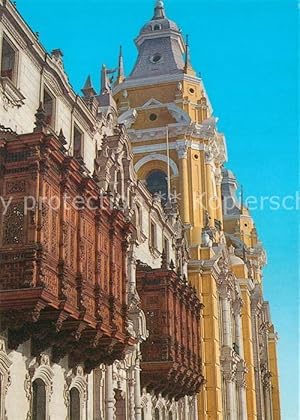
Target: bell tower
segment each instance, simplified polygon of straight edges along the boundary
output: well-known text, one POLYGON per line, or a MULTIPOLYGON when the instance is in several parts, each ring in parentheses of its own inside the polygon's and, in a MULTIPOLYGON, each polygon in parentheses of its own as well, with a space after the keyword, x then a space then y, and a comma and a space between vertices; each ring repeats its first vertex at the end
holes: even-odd
POLYGON ((212 247, 224 243, 221 186, 222 175, 221 168, 227 157, 226 146, 224 136, 218 132, 216 125, 217 120, 212 114, 212 109, 201 78, 197 77, 191 63, 188 36, 185 40, 176 23, 169 19, 162 1, 156 1, 153 16, 142 28, 135 41, 138 52, 137 60, 129 76, 114 86, 113 94, 118 107, 119 122, 125 124, 130 135, 135 167, 139 180, 145 183, 151 192, 159 194, 163 203, 176 199, 180 207, 181 217, 184 223, 190 248, 189 278, 197 290, 200 298, 204 305, 204 315, 201 321, 201 337, 206 337, 201 344, 201 357, 203 361, 204 373, 207 384, 199 396, 199 419, 223 419, 220 360, 218 297, 216 282, 210 269, 203 274, 203 261, 207 261, 207 268, 214 257, 214 252, 212 247))
POLYGON ((226 158, 226 148, 224 136, 217 131, 216 120, 212 115, 212 109, 202 81, 196 74, 191 64, 188 40, 184 41, 182 34, 176 23, 167 18, 163 2, 156 1, 153 18, 143 26, 135 41, 138 51, 136 63, 129 77, 114 86, 114 96, 119 108, 119 120, 127 125, 131 137, 136 169, 139 179, 148 184, 148 177, 154 178, 153 172, 157 170, 157 177, 164 173, 169 187, 165 201, 175 196, 180 204, 182 218, 187 228, 191 246, 196 247, 201 246, 203 239, 203 229, 209 228, 215 242, 219 242, 222 225, 221 196, 221 168, 226 158))

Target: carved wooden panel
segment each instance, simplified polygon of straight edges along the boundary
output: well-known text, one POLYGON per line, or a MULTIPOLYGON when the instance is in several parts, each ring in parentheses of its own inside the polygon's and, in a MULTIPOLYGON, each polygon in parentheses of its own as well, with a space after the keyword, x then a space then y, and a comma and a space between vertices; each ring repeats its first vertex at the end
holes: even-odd
POLYGON ((77 364, 83 362, 88 370, 102 363, 112 363, 114 359, 123 358, 125 348, 134 342, 126 330, 127 307, 124 292, 126 284, 125 271, 125 251, 122 245, 128 224, 123 213, 109 208, 93 210, 83 207, 77 208, 74 203, 76 197, 81 196, 85 200, 90 197, 100 200, 98 187, 94 180, 85 175, 83 166, 64 152, 59 137, 37 131, 19 137, 1 144, 1 169, 4 175, 0 180, 0 196, 12 197, 12 202, 5 214, 0 218, 0 311, 8 330, 11 348, 16 348, 31 337, 33 341, 33 351, 39 354, 43 348, 53 347, 53 359, 57 361, 67 354, 77 364), (24 199, 28 194, 36 198, 38 204, 26 213, 24 207, 24 199), (117 235, 111 235, 113 225, 117 235), (9 315, 14 310, 14 317, 9 315))
POLYGON ((142 302, 142 307, 145 312, 149 339, 141 345, 142 359, 142 384, 157 393, 162 392, 179 399, 188 392, 195 393, 200 388, 202 381, 201 368, 199 356, 199 348, 194 344, 200 341, 198 318, 200 311, 200 302, 192 288, 172 271, 156 269, 144 271, 141 269, 137 271, 137 282, 138 292, 142 302))
POLYGON ((22 245, 26 242, 25 233, 25 220, 24 202, 23 201, 19 202, 14 202, 10 204, 6 213, 3 217, 2 227, 2 246, 15 245, 22 245))
POLYGON ((105 293, 109 294, 110 269, 109 271, 110 264, 109 245, 110 243, 108 230, 102 229, 99 236, 100 246, 100 253, 99 257, 100 265, 100 286, 105 293))

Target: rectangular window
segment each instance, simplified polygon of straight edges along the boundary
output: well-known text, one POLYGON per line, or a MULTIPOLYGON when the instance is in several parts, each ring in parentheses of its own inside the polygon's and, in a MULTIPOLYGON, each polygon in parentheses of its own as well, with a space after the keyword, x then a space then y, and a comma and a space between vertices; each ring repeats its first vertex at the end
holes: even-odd
POLYGON ((46 116, 46 120, 47 124, 54 128, 54 99, 45 87, 44 91, 43 102, 44 109, 46 116))
POLYGON ((81 130, 75 125, 74 124, 73 139, 73 153, 74 157, 79 158, 83 158, 83 134, 81 130))
POLYGON ((169 263, 170 259, 170 253, 169 242, 168 238, 164 237, 163 240, 163 250, 165 253, 166 257, 166 261, 169 263))
POLYGON ((142 230, 142 217, 140 204, 139 206, 137 203, 136 208, 136 219, 137 225, 140 230, 142 230))
POLYGON ((156 224, 152 221, 151 220, 150 232, 150 236, 151 246, 152 248, 156 248, 157 243, 156 232, 156 224))
POLYGON ((16 51, 10 43, 6 38, 3 38, 2 44, 1 65, 1 77, 6 77, 12 81, 13 82, 17 81, 16 80, 16 51))

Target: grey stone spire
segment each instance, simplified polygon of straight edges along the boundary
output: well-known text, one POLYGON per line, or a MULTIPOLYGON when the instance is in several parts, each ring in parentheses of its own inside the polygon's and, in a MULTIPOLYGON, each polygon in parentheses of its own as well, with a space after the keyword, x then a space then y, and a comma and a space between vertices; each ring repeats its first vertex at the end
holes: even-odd
POLYGON ((138 49, 138 57, 134 68, 128 79, 134 79, 151 77, 170 76, 180 73, 184 74, 185 64, 184 60, 185 46, 184 41, 180 30, 175 22, 167 18, 165 11, 163 1, 156 1, 153 18, 144 25, 140 31, 139 36, 134 40, 138 49))
POLYGON ((110 92, 111 91, 109 81, 107 75, 107 70, 105 65, 103 63, 101 73, 101 94, 110 92))
POLYGON ((92 85, 92 83, 90 75, 88 76, 83 88, 82 87, 82 91, 85 97, 91 97, 96 95, 96 93, 92 85))
POLYGON ((163 1, 159 0, 157 0, 156 3, 155 7, 154 12, 153 20, 162 19, 164 19, 166 16, 165 12, 164 5, 163 1))
POLYGON ((190 36, 186 35, 186 39, 185 56, 185 70, 187 70, 190 65, 190 56, 189 41, 189 37, 190 36))
POLYGON ((122 46, 120 46, 119 58, 118 65, 118 71, 117 84, 122 83, 124 81, 125 77, 124 65, 123 54, 122 46))
POLYGON ((117 69, 110 70, 109 71, 103 63, 101 73, 101 89, 100 94, 97 98, 98 102, 105 112, 105 113, 109 113, 113 110, 116 114, 117 107, 114 99, 112 93, 112 91, 109 80, 107 75, 109 74, 113 74, 116 70, 117 69))

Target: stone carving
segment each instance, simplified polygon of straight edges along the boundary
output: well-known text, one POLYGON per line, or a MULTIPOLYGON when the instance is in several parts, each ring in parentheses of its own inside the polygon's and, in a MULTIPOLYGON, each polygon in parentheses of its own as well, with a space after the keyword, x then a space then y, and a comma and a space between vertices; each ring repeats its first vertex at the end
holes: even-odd
POLYGON ((78 366, 67 374, 65 374, 64 397, 65 406, 69 407, 70 401, 70 392, 72 388, 76 388, 79 392, 81 405, 81 409, 83 409, 87 399, 87 376, 84 372, 83 368, 80 366, 78 366))
POLYGON ((245 361, 241 360, 237 362, 236 378, 236 382, 238 387, 245 388, 246 386, 246 375, 248 372, 248 370, 245 361))
POLYGON ((0 93, 3 105, 3 108, 7 111, 11 108, 20 108, 24 103, 25 98, 20 91, 21 90, 18 90, 10 79, 6 77, 0 77, 0 93))
POLYGON ((181 142, 176 145, 176 149, 178 154, 179 159, 186 159, 187 157, 188 146, 188 142, 181 142))
POLYGON ((227 346, 223 346, 221 352, 221 363, 223 375, 224 379, 229 382, 235 380, 238 366, 238 363, 240 360, 239 356, 236 354, 232 348, 227 346))
MULTIPOLYGON (((45 354, 40 354, 37 358, 33 359, 33 360, 28 369, 28 372, 25 377, 24 388, 26 396, 29 402, 29 406, 31 407, 32 399, 33 395, 33 391, 32 387, 33 383, 36 379, 40 379, 44 383, 45 387, 46 395, 46 418, 50 417, 49 416, 49 402, 51 401, 51 397, 53 393, 53 381, 54 373, 51 367, 49 355, 45 354)), ((31 420, 31 410, 29 410, 27 414, 27 418, 31 420)))

